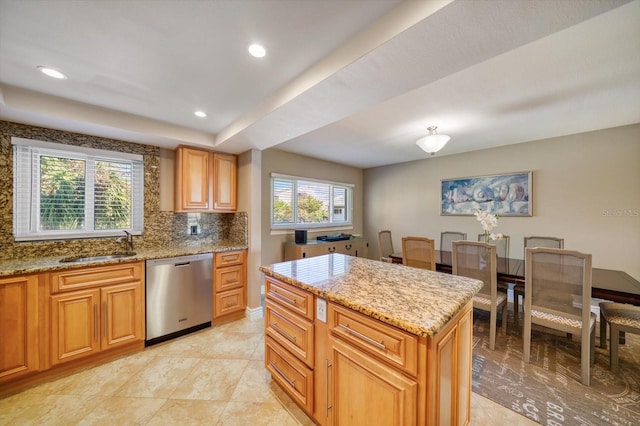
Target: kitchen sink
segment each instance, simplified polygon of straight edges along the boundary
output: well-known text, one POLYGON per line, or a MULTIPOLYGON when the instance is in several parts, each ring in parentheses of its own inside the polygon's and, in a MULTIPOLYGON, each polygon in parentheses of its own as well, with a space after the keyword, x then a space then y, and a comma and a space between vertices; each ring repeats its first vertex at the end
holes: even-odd
POLYGON ((121 253, 101 255, 91 256, 80 256, 70 257, 64 258, 60 260, 61 263, 82 262, 89 262, 110 260, 130 257, 136 255, 135 251, 128 253, 121 253))

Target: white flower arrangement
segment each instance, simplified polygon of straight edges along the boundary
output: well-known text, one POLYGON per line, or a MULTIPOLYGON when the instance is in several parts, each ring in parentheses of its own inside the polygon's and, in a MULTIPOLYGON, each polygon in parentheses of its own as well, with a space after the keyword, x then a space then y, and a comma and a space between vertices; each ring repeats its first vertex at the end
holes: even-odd
POLYGON ((504 235, 501 233, 493 233, 491 232, 497 225, 499 217, 497 214, 492 214, 487 211, 484 211, 478 208, 475 213, 476 219, 480 222, 482 227, 484 231, 484 238, 486 242, 503 239, 504 235))

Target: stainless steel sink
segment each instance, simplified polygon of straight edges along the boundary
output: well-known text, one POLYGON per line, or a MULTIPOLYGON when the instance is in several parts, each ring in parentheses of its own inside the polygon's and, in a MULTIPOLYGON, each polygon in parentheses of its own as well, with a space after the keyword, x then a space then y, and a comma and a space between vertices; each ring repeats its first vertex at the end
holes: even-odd
POLYGON ((85 257, 81 256, 71 257, 64 258, 59 261, 63 263, 80 262, 89 262, 110 260, 130 257, 136 255, 135 251, 128 253, 118 253, 114 254, 100 255, 85 257))

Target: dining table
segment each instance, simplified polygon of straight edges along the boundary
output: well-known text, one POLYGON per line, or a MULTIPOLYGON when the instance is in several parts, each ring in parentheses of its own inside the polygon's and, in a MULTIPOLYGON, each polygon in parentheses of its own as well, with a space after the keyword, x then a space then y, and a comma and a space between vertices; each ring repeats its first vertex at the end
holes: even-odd
MULTIPOLYGON (((623 271, 592 267, 592 297, 620 303, 626 303, 640 306, 640 281, 623 271)), ((525 261, 521 259, 499 257, 497 265, 497 280, 501 282, 521 286, 524 290, 525 282, 525 261)), ((452 252, 436 250, 435 256, 436 260, 436 270, 445 273, 452 273, 452 252)), ((402 263, 402 252, 391 254, 392 263, 402 263)))

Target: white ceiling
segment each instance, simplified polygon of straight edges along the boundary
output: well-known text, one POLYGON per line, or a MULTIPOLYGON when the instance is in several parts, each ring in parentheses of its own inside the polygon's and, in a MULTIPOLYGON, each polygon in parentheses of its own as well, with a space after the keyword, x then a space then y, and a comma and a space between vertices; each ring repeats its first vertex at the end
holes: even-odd
POLYGON ((414 143, 432 124, 452 139, 437 156, 529 141, 640 122, 640 0, 437 0, 284 0, 90 1, 0 0, 0 119, 168 147, 186 144, 235 153, 272 147, 364 168, 428 158, 414 143), (67 73, 67 80, 53 80, 37 72, 36 65, 48 65, 67 73), (263 59, 251 58, 245 48, 257 40, 265 45, 269 54, 263 59), (209 113, 204 120, 192 115, 197 108, 209 113))

